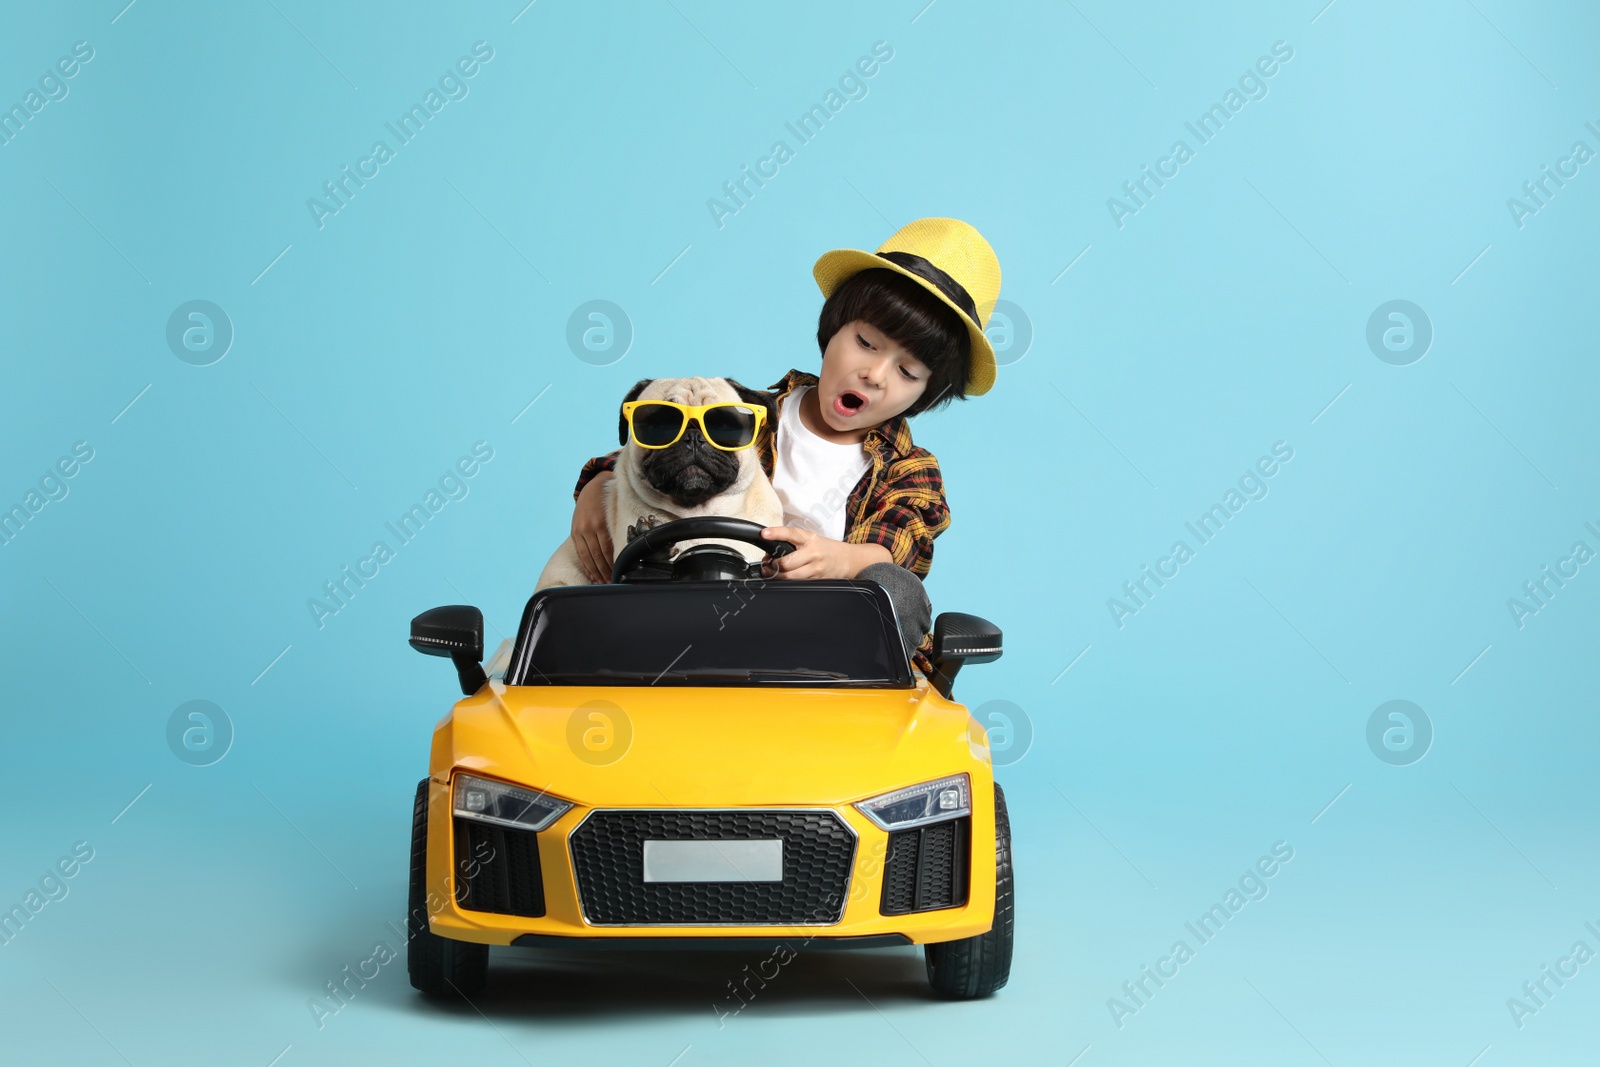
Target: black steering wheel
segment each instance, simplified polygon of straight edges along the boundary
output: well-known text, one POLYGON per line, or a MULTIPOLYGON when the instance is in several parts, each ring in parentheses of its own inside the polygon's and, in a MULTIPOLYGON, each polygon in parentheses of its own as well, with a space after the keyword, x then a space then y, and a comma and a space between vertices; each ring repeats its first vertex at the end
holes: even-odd
POLYGON ((625 578, 684 581, 760 578, 762 562, 748 563, 742 554, 730 547, 721 545, 698 545, 668 562, 664 553, 667 548, 680 541, 704 538, 734 540, 769 550, 769 557, 775 559, 793 552, 796 546, 787 541, 763 539, 760 535, 763 525, 752 521, 730 517, 708 516, 675 520, 652 527, 628 542, 616 555, 611 578, 612 583, 623 582, 625 578), (661 553, 657 558, 647 559, 653 553, 661 553))

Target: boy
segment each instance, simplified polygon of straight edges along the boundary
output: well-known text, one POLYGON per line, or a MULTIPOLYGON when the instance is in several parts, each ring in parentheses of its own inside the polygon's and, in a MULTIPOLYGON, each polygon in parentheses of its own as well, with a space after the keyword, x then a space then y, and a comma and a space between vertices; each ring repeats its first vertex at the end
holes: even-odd
MULTIPOLYGON (((820 376, 793 369, 774 387, 779 419, 758 444, 762 465, 784 505, 786 526, 765 528, 762 536, 795 544, 796 552, 765 565, 767 578, 858 578, 879 581, 892 595, 916 667, 931 676, 931 610, 920 582, 931 567, 933 540, 951 521, 935 456, 913 444, 907 419, 955 399, 987 392, 996 377, 994 351, 983 331, 999 294, 1000 268, 992 248, 973 227, 957 219, 931 218, 914 221, 894 234, 874 253, 846 249, 827 252, 812 270, 826 300, 819 317, 820 376)), ((576 487, 572 539, 591 582, 607 581, 614 548, 609 542, 599 488, 614 466, 616 452, 586 462, 576 487)))

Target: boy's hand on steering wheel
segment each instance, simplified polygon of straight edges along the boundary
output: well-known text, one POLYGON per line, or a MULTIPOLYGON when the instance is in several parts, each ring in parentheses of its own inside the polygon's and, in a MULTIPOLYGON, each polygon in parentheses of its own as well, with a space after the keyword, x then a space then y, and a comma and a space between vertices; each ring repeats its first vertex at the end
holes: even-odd
POLYGON ((760 535, 766 539, 786 541, 795 546, 795 551, 776 560, 770 558, 763 560, 763 577, 798 580, 825 578, 854 578, 859 569, 856 553, 857 546, 834 540, 802 528, 786 526, 764 527, 760 535))

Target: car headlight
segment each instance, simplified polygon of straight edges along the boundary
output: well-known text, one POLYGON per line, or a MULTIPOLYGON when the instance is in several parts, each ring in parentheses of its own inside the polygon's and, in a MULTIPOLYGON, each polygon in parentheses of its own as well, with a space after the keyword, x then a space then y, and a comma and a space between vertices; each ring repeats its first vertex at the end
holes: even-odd
POLYGON ((572 807, 571 803, 534 791, 458 772, 453 779, 453 808, 455 816, 487 823, 534 831, 544 830, 572 807))
POLYGON ((855 807, 881 828, 891 831, 906 829, 971 814, 969 776, 963 773, 898 790, 856 803, 855 807))

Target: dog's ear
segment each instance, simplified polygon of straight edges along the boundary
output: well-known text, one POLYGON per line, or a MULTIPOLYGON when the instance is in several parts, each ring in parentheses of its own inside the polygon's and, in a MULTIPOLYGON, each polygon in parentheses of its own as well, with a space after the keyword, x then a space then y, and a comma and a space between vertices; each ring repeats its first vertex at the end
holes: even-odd
POLYGON ((735 390, 742 402, 766 409, 765 431, 772 434, 776 433, 779 415, 774 394, 751 389, 731 378, 723 378, 735 390))
MULTIPOLYGON (((623 399, 624 404, 638 399, 645 388, 651 383, 654 379, 641 379, 634 385, 623 399)), ((626 446, 629 438, 628 424, 626 417, 622 415, 619 406, 619 446, 626 446)))

